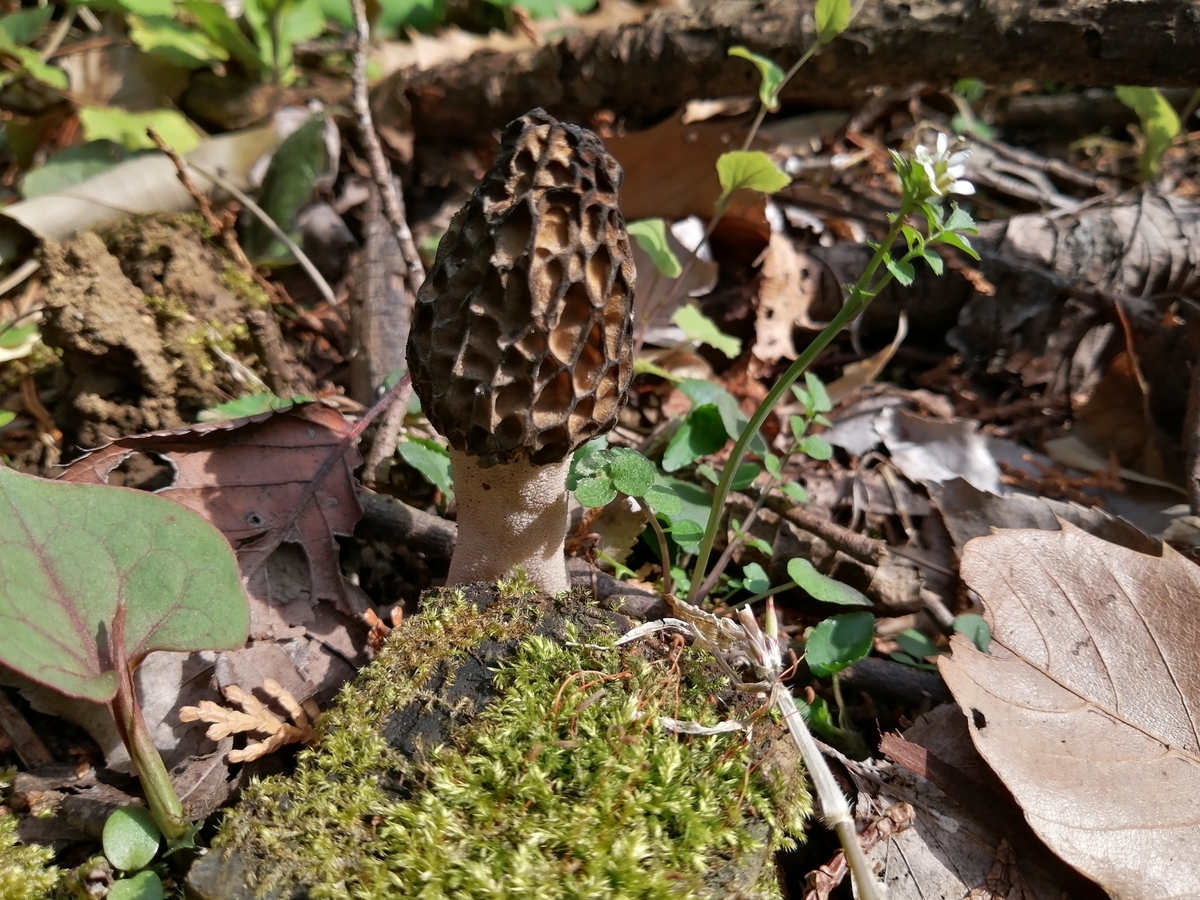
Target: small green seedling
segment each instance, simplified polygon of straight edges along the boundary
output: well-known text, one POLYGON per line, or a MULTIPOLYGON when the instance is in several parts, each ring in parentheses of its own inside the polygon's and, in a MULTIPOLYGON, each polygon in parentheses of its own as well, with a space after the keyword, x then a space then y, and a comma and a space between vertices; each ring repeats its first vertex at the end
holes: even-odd
POLYGON ((182 805, 144 721, 134 686, 134 670, 154 650, 186 651, 240 648, 249 633, 249 612, 236 561, 224 536, 204 518, 162 497, 132 489, 44 480, 0 467, 0 541, 5 547, 0 573, 0 664, 63 694, 108 707, 139 776, 155 823, 173 846, 186 840, 189 828, 182 805))
POLYGON ((1173 140, 1181 132, 1181 122, 1174 109, 1158 89, 1136 86, 1122 86, 1116 88, 1117 97, 1138 115, 1145 144, 1139 162, 1139 176, 1144 181, 1150 181, 1159 175, 1163 156, 1173 140))
POLYGON ((106 821, 102 836, 102 846, 105 855, 114 868, 124 874, 113 882, 107 895, 110 900, 161 900, 164 896, 163 884, 158 873, 148 868, 158 855, 162 845, 162 835, 152 815, 144 808, 131 806, 115 810, 106 821))

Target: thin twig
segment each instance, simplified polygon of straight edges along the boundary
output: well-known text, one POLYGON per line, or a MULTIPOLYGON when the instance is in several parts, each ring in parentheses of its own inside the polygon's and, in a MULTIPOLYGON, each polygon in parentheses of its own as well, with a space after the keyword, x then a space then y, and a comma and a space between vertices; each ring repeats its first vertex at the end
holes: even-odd
POLYGON ((425 272, 408 225, 401 193, 395 189, 392 172, 385 158, 373 121, 369 105, 367 70, 370 35, 364 0, 351 0, 357 36, 352 77, 353 88, 352 97, 361 141, 366 154, 373 178, 380 192, 385 215, 392 227, 407 269, 405 279, 414 298, 425 278, 425 272))
POLYGON ((28 260, 7 276, 0 280, 0 297, 20 284, 31 276, 37 271, 41 264, 38 260, 33 259, 28 260))
POLYGON ((341 310, 335 293, 310 259, 286 233, 257 203, 230 181, 215 171, 193 164, 193 168, 228 192, 263 223, 288 249, 308 275, 324 298, 335 311, 341 310))
POLYGON ((164 141, 153 127, 147 129, 147 133, 157 146, 175 165, 179 179, 193 200, 211 230, 216 234, 220 235, 227 250, 239 266, 252 277, 256 275, 256 270, 249 260, 235 235, 215 214, 206 194, 197 187, 191 177, 188 165, 178 152, 164 141))

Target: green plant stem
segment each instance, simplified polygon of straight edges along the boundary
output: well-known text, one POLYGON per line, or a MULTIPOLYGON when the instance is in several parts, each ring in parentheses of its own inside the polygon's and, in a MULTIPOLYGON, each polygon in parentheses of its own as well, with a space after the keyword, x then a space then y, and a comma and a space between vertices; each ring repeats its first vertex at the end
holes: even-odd
MULTIPOLYGON (((698 592, 697 596, 707 596, 714 588, 721 575, 727 567, 737 547, 741 542, 739 538, 729 542, 698 592)), ((771 476, 770 480, 760 491, 750 511, 742 525, 742 531, 747 533, 764 506, 770 492, 783 481, 780 477, 771 476)), ((735 609, 762 598, 777 590, 782 590, 795 584, 789 581, 788 585, 757 595, 750 600, 740 602, 731 608, 735 609)), ((794 439, 792 445, 782 457, 780 463, 781 471, 799 447, 794 439)))
POLYGON ((762 401, 736 441, 716 487, 708 522, 695 559, 691 590, 686 601, 695 606, 701 598, 699 592, 734 475, 743 459, 751 441, 785 393, 810 366, 836 335, 862 312, 893 276, 887 269, 877 283, 872 283, 875 275, 899 235, 907 217, 916 209, 917 203, 906 198, 886 235, 840 311, 819 335, 809 344, 762 401))
POLYGON ((125 650, 125 632, 126 610, 123 602, 118 602, 108 641, 108 663, 117 675, 117 688, 109 706, 120 736, 129 752, 153 818, 170 845, 177 844, 187 836, 189 825, 180 799, 172 784, 161 756, 145 723, 137 698, 133 678, 136 662, 127 656, 125 650))
POLYGON ((766 598, 774 594, 797 587, 795 581, 790 580, 787 582, 779 585, 773 586, 765 591, 759 593, 738 602, 729 607, 730 611, 734 611, 752 604, 758 601, 766 598))
MULTIPOLYGON (((649 508, 649 522, 655 532, 659 547, 662 570, 662 597, 671 594, 674 586, 669 555, 669 546, 664 532, 653 509, 649 508)), ((639 503, 646 503, 643 499, 639 503)))

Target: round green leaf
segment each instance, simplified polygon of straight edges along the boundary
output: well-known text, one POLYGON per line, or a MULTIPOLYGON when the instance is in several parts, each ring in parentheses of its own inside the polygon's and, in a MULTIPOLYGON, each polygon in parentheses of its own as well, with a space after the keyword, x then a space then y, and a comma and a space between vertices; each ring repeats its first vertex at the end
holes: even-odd
POLYGON ((618 491, 633 497, 642 497, 654 482, 657 474, 653 463, 636 451, 628 448, 613 448, 608 470, 613 484, 618 491))
POLYGON ((673 538, 678 544, 691 546, 699 543, 704 533, 703 527, 692 521, 684 519, 677 519, 672 521, 670 527, 665 529, 671 533, 673 538))
POLYGON ((770 194, 782 189, 791 183, 790 177, 779 170, 767 155, 760 151, 730 151, 721 155, 716 163, 722 191, 722 198, 727 198, 739 189, 748 189, 770 194))
POLYGON ((683 503, 676 494, 668 488, 661 485, 652 485, 641 498, 657 513, 670 517, 681 515, 683 509, 683 503))
POLYGON ((102 843, 105 856, 116 869, 128 872, 144 869, 157 855, 161 842, 161 834, 150 812, 142 807, 130 806, 115 810, 107 819, 102 834, 102 843))
POLYGON ((923 660, 928 657, 937 655, 939 651, 935 643, 921 631, 914 629, 909 629, 896 635, 896 641, 904 652, 918 660, 923 660))
POLYGON ((0 575, 0 663, 67 695, 106 703, 116 691, 116 678, 107 648, 120 603, 125 613, 123 657, 139 658, 153 650, 233 649, 243 645, 249 630, 249 607, 242 588, 237 564, 226 538, 203 517, 163 497, 133 489, 45 480, 0 467, 0 542, 4 547, 0 575))
POLYGON ((873 647, 874 617, 871 612, 855 612, 832 617, 821 622, 810 632, 806 645, 805 658, 810 669, 816 677, 826 677, 841 671, 867 655, 873 647))
POLYGON ((648 254, 661 274, 666 277, 674 279, 679 277, 682 272, 682 265, 671 248, 668 240, 666 221, 660 218, 651 218, 628 223, 627 228, 629 236, 634 238, 642 250, 648 254))
POLYGON ((752 562, 743 567, 743 581, 745 589, 754 595, 760 593, 770 588, 770 582, 766 572, 760 564, 752 562))
POLYGON ((608 475, 604 474, 597 474, 581 479, 575 489, 575 497, 582 506, 592 508, 604 506, 617 497, 617 491, 608 475))
POLYGON ((665 472, 673 472, 722 448, 726 444, 728 437, 721 413, 715 405, 706 404, 693 409, 673 436, 663 456, 662 465, 665 472))
POLYGON ((162 883, 158 875, 152 871, 143 871, 130 878, 119 879, 112 884, 107 894, 107 900, 164 900, 164 891, 162 883))
POLYGON ((833 454, 833 448, 824 438, 818 435, 807 435, 798 443, 798 450, 815 460, 821 461, 830 459, 833 454))
POLYGON ((574 491, 579 481, 584 478, 605 470, 608 464, 609 456, 607 437, 603 436, 588 442, 576 450, 572 457, 567 480, 568 489, 574 491))
POLYGON ((797 585, 819 601, 847 605, 872 605, 870 601, 860 592, 850 586, 817 572, 808 560, 801 558, 792 558, 787 565, 787 573, 797 585))

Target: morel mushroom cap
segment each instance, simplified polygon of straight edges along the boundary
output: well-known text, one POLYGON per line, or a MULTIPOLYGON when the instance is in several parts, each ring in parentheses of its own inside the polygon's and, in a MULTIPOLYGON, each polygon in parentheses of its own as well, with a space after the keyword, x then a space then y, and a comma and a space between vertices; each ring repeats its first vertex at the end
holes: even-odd
POLYGON ((476 456, 483 467, 523 458, 537 465, 559 462, 584 443, 614 426, 632 376, 632 305, 635 273, 625 223, 617 204, 622 171, 593 132, 559 122, 539 108, 507 125, 495 161, 440 243, 435 263, 418 296, 407 351, 413 386, 430 421, 455 449, 476 456))

